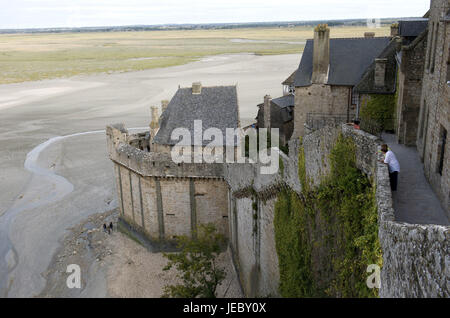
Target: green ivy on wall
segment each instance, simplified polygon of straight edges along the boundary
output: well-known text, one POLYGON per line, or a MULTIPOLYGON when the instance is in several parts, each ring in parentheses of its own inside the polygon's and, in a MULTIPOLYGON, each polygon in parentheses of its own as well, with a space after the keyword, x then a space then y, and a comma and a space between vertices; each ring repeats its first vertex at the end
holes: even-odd
POLYGON ((370 94, 367 102, 363 104, 361 108, 360 115, 362 121, 367 120, 374 122, 378 124, 382 130, 387 131, 393 131, 395 127, 395 112, 397 99, 395 94, 370 94))
POLYGON ((367 266, 371 264, 381 265, 381 251, 378 238, 377 211, 375 200, 375 190, 366 176, 356 168, 355 145, 351 139, 340 136, 329 157, 331 172, 318 187, 313 188, 306 176, 303 146, 299 152, 299 177, 303 187, 302 195, 298 196, 294 191, 285 190, 279 194, 275 207, 275 215, 274 222, 276 247, 279 261, 280 279, 279 293, 284 297, 377 297, 377 289, 370 289, 366 286, 367 266))

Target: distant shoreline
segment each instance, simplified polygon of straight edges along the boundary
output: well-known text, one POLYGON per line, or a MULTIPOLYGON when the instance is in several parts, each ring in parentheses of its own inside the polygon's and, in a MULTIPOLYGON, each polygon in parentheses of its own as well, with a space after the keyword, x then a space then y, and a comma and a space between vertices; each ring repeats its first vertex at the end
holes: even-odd
MULTIPOLYGON (((322 20, 300 21, 268 22, 223 23, 189 24, 175 24, 153 25, 136 25, 114 26, 71 27, 16 28, 12 28, 0 29, 0 34, 22 34, 45 33, 78 33, 101 32, 156 31, 187 30, 212 30, 231 29, 254 28, 287 27, 307 27, 314 26, 320 23, 325 23, 331 26, 363 26, 367 24, 367 19, 343 19, 341 20, 322 20)), ((403 17, 401 18, 384 18, 380 19, 381 25, 387 25, 395 22, 401 19, 409 19, 413 17, 403 17)))

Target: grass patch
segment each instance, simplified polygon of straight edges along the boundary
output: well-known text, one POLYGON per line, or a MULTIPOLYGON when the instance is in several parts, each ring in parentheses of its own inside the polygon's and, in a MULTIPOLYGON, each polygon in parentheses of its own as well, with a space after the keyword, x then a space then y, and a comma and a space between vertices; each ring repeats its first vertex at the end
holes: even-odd
MULTIPOLYGON (((305 40, 313 36, 312 28, 297 27, 293 28, 260 28, 217 30, 187 30, 128 32, 66 33, 44 34, 10 34, 0 35, 0 84, 48 79, 95 73, 136 71, 185 64, 212 55, 232 53, 252 53, 260 55, 289 54, 298 54, 302 52, 305 40)), ((369 29, 362 27, 336 27, 331 30, 331 37, 360 37, 369 29)), ((375 30, 378 36, 389 35, 389 28, 384 27, 375 30)))

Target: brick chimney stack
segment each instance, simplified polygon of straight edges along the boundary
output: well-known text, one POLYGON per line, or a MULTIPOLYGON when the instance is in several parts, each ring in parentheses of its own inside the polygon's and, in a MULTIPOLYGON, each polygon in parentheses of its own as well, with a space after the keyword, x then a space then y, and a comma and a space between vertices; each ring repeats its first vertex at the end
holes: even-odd
POLYGON ((201 82, 194 82, 192 85, 192 94, 198 95, 201 94, 202 86, 201 82))
POLYGON ((169 101, 167 100, 162 100, 161 103, 161 112, 163 113, 166 109, 169 103, 169 101))
POLYGON ((391 25, 391 37, 395 37, 399 35, 399 24, 397 23, 395 23, 391 25))
POLYGON ((328 73, 330 61, 330 30, 327 24, 319 24, 314 30, 314 37, 313 60, 313 64, 312 83, 325 84, 328 79, 328 73))
POLYGON ((271 101, 272 99, 270 95, 265 95, 264 98, 264 107, 263 111, 264 121, 264 128, 268 128, 268 129, 272 126, 270 125, 271 119, 271 101))
POLYGON ((153 139, 155 136, 159 128, 159 122, 158 107, 154 106, 152 106, 151 109, 151 115, 152 119, 150 125, 150 141, 153 141, 153 139))

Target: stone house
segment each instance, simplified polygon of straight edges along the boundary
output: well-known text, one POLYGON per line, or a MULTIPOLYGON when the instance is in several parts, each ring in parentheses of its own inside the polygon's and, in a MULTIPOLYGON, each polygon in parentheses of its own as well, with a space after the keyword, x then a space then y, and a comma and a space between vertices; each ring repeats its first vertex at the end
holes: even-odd
MULTIPOLYGON (((226 128, 236 129, 240 126, 239 115, 239 111, 236 86, 226 86, 204 87, 198 82, 187 88, 179 88, 162 113, 157 124, 158 128, 155 132, 154 137, 150 142, 152 151, 169 153, 176 144, 180 145, 180 141, 183 146, 198 146, 205 147, 215 140, 206 138, 200 141, 194 140, 194 134, 196 127, 194 127, 194 121, 201 121, 202 125, 200 133, 202 137, 207 129, 213 128, 220 130, 222 136, 226 136, 226 128), (172 140, 172 134, 176 128, 185 128, 190 132, 191 140, 172 140)), ((235 145, 236 140, 231 141, 235 145)))
POLYGON ((330 30, 327 25, 318 25, 314 31, 314 39, 307 41, 294 81, 295 91, 294 126, 293 137, 301 136, 309 131, 308 125, 324 120, 350 121, 357 116, 357 107, 359 103, 359 94, 354 94, 354 89, 370 66, 376 65, 376 79, 383 79, 386 74, 386 61, 382 55, 391 42, 391 37, 375 37, 371 34, 366 34, 365 38, 344 38, 330 39, 330 30), (375 65, 377 57, 381 58, 375 65))
POLYGON ((264 103, 258 104, 258 113, 256 119, 257 121, 256 128, 279 128, 280 145, 286 145, 290 139, 292 135, 294 127, 293 120, 294 96, 295 95, 289 94, 284 96, 273 99, 267 94, 264 98, 264 103))
POLYGON ((280 145, 286 146, 292 135, 294 126, 293 121, 294 96, 295 92, 294 82, 296 70, 286 79, 282 82, 283 92, 283 96, 274 99, 269 95, 265 95, 263 103, 257 105, 258 109, 256 120, 256 128, 279 128, 280 145))
POLYGON ((399 21, 399 27, 398 50, 396 57, 398 68, 398 85, 396 115, 396 134, 398 143, 404 144, 408 146, 415 146, 417 137, 417 130, 422 90, 422 83, 426 50, 427 46, 428 22, 427 18, 399 21))
POLYGON ((421 99, 417 139, 416 143, 419 154, 424 164, 424 171, 428 180, 442 202, 444 207, 450 215, 450 147, 448 139, 448 132, 450 128, 450 87, 449 83, 450 73, 450 4, 449 0, 432 0, 429 15, 427 42, 421 99))
POLYGON ((394 126, 394 117, 395 99, 397 79, 396 50, 397 44, 395 40, 392 40, 364 72, 359 81, 353 88, 352 92, 354 103, 356 103, 356 118, 361 119, 361 127, 366 130, 374 134, 378 134, 383 130, 393 130, 394 126), (362 115, 365 108, 373 97, 379 95, 389 96, 392 101, 392 108, 389 112, 385 106, 381 112, 387 111, 383 115, 384 119, 381 123, 373 119, 366 118, 362 115))
POLYGON ((219 132, 225 134, 226 128, 239 128, 239 113, 236 86, 202 87, 200 83, 194 83, 193 87, 179 89, 170 102, 162 101, 162 116, 158 118, 157 108, 152 106, 152 120, 149 133, 131 134, 121 125, 111 125, 106 128, 109 157, 113 162, 118 196, 121 222, 141 233, 152 242, 165 243, 170 242, 180 235, 194 236, 199 224, 214 223, 220 232, 227 236, 229 232, 228 223, 228 187, 224 179, 224 163, 184 162, 178 163, 173 160, 170 152, 178 141, 172 139, 172 132, 178 128, 185 128, 192 138, 182 141, 183 146, 190 147, 199 146, 203 149, 211 140, 194 140, 195 120, 202 120, 201 137, 208 128, 217 128, 219 132))

